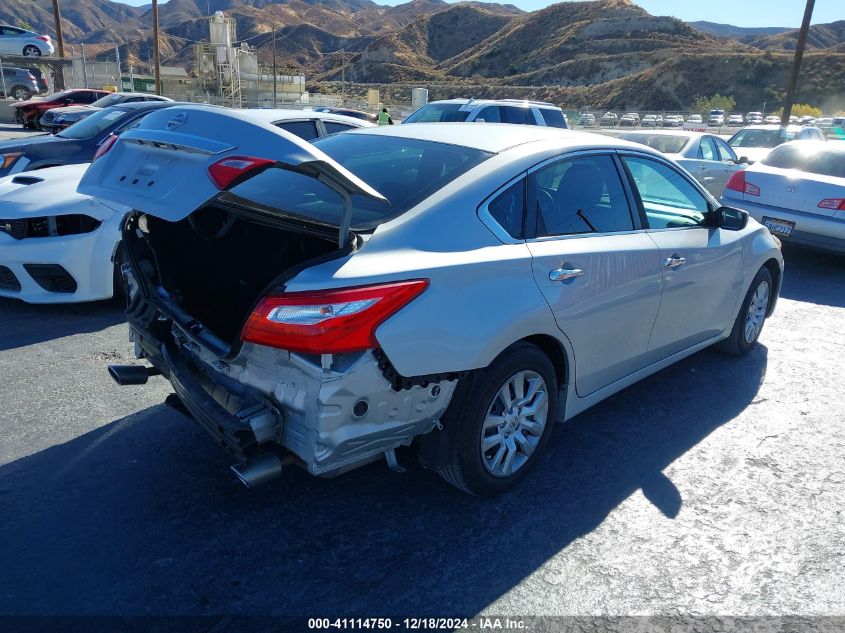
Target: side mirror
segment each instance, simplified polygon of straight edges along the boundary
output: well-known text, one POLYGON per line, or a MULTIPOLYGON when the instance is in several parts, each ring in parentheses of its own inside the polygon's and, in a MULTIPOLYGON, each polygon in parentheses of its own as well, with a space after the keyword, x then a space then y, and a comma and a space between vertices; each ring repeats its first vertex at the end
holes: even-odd
POLYGON ((736 164, 749 164, 749 160, 747 156, 742 156, 735 160, 736 164))
POLYGON ((746 211, 732 207, 722 206, 715 211, 715 222, 717 227, 727 230, 738 231, 742 230, 747 226, 749 215, 746 211))

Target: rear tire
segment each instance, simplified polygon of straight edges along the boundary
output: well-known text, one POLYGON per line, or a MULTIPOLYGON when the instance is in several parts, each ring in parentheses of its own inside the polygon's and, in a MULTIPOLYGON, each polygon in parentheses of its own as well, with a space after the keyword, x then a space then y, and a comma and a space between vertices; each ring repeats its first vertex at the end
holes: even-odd
POLYGON ((28 57, 40 57, 42 53, 39 48, 33 45, 28 45, 23 48, 23 56, 28 57))
POLYGON ((757 342, 764 325, 772 299, 773 287, 771 272, 764 265, 753 279, 736 319, 729 337, 715 345, 718 350, 728 354, 739 356, 748 354, 757 342))
POLYGON ((112 299, 118 304, 125 307, 127 294, 125 285, 121 271, 121 266, 127 261, 124 249, 121 241, 115 250, 113 272, 113 292, 112 299))
POLYGON ((528 474, 549 440, 557 404, 559 382, 553 365, 547 355, 534 345, 527 343, 518 343, 505 351, 488 366, 465 377, 442 419, 442 424, 455 426, 451 444, 447 450, 448 462, 437 470, 446 481, 467 493, 481 497, 492 497, 513 488, 528 474), (511 402, 509 409, 505 401, 511 402))
POLYGON ((24 86, 15 86, 11 89, 10 93, 13 98, 19 100, 28 100, 32 96, 32 92, 24 86))

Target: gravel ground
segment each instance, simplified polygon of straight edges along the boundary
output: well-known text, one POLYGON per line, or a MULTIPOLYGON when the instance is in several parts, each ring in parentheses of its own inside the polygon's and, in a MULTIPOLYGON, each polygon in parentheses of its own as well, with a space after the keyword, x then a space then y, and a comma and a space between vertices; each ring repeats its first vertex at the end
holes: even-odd
POLYGON ((144 387, 116 387, 103 366, 131 358, 120 311, 109 303, 64 307, 34 307, 0 299, 0 508, 0 614, 220 615, 225 613, 344 616, 517 614, 604 615, 845 615, 845 464, 845 411, 841 383, 845 341, 845 259, 789 249, 783 296, 754 353, 738 360, 706 350, 632 387, 557 428, 545 456, 518 490, 490 502, 468 498, 403 457, 409 471, 397 476, 379 462, 332 480, 319 480, 290 467, 278 481, 250 491, 234 481, 226 457, 193 422, 160 404, 170 389, 160 377, 144 387))

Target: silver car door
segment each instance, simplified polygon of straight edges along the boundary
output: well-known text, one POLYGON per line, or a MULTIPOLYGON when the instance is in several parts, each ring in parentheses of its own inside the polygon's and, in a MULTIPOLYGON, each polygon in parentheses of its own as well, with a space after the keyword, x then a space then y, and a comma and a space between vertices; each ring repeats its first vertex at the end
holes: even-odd
POLYGON ((0 25, 0 54, 20 54, 15 52, 15 42, 10 31, 0 25))
POLYGON ((663 275, 661 304, 649 344, 649 359, 654 362, 714 337, 729 326, 743 278, 742 232, 708 227, 708 214, 715 205, 695 184, 668 162, 655 157, 624 152, 623 159, 634 183, 639 205, 645 217, 649 234, 659 248, 663 275))
POLYGON ((649 336, 658 311, 661 287, 661 274, 658 248, 640 226, 633 200, 623 185, 620 165, 614 154, 605 152, 586 152, 544 164, 528 173, 529 222, 527 244, 532 256, 532 274, 551 308, 558 327, 569 340, 574 351, 576 392, 583 397, 643 367, 649 336))

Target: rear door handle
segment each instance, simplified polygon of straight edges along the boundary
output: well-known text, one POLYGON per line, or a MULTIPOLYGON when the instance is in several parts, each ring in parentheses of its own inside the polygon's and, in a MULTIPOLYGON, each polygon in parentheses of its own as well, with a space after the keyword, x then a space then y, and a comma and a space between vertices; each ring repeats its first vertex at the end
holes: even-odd
POLYGON ((670 269, 674 269, 679 267, 685 264, 686 260, 684 257, 680 257, 676 255, 670 256, 672 257, 667 257, 664 261, 664 266, 670 269))
POLYGON ((581 269, 568 269, 563 268, 554 270, 549 273, 549 277, 551 281, 564 281, 582 276, 585 272, 581 269))

